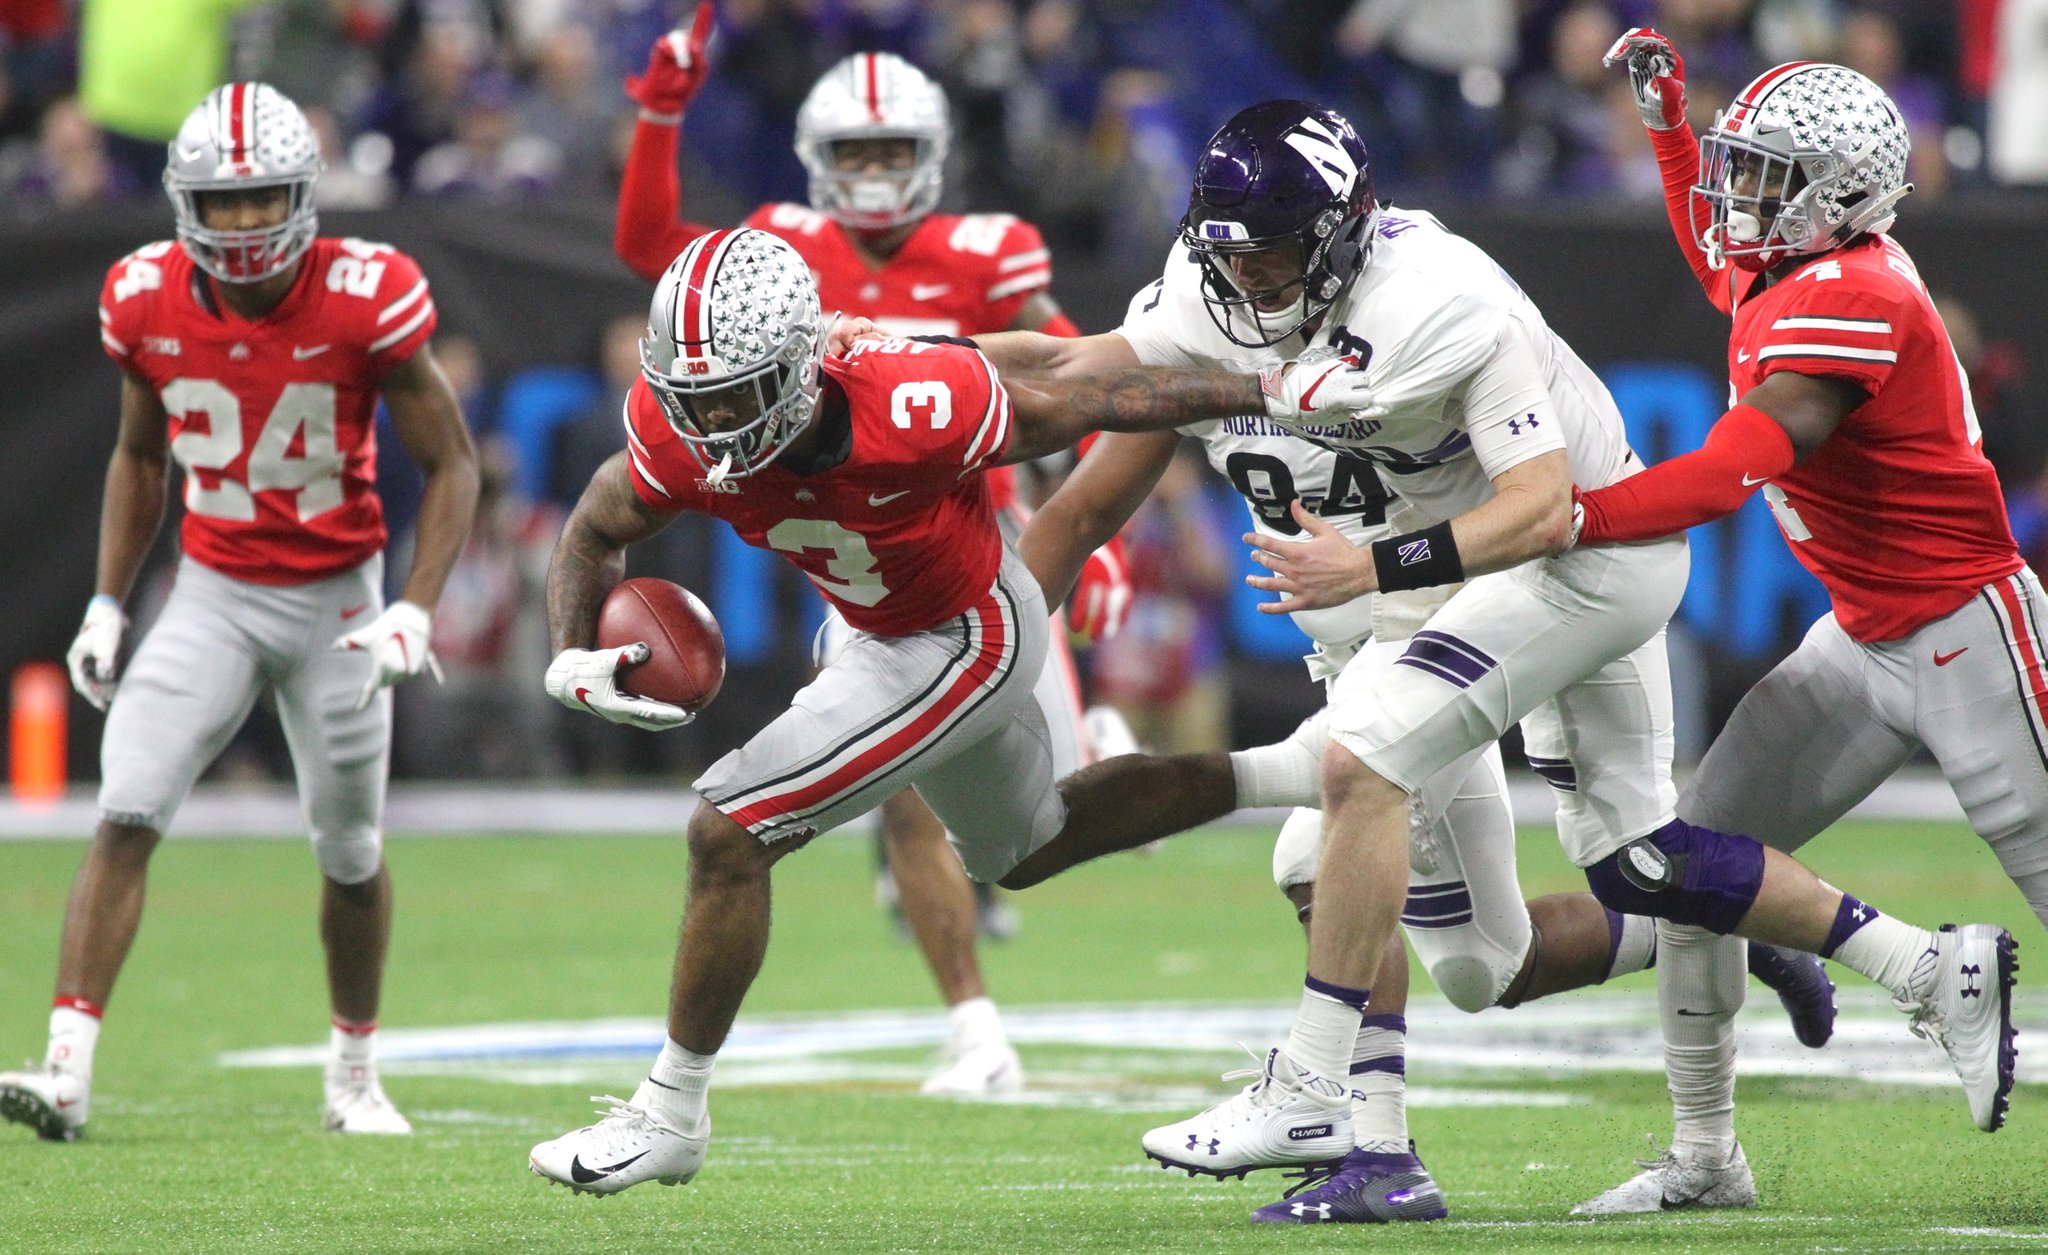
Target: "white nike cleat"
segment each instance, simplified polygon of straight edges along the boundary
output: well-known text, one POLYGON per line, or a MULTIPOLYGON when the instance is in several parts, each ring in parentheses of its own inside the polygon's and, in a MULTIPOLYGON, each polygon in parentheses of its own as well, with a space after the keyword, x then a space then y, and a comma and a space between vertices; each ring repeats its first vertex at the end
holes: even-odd
POLYGON ((702 1166, 712 1126, 707 1112, 692 1133, 682 1133, 648 1108, 607 1095, 593 1096, 592 1101, 609 1104, 601 1121, 535 1146, 530 1153, 529 1166, 536 1175, 566 1186, 576 1192, 609 1195, 651 1179, 672 1187, 691 1181, 702 1166))
POLYGON ((78 1140, 87 1119, 89 1107, 89 1087, 86 1081, 74 1073, 44 1064, 24 1067, 22 1071, 0 1072, 0 1119, 30 1126, 44 1140, 68 1142, 78 1140))
POLYGON ((1020 1060, 1015 1050, 1005 1041, 999 1040, 969 1047, 950 1042, 945 1054, 946 1063, 922 1083, 920 1093, 930 1096, 973 1097, 1014 1094, 1023 1090, 1024 1078, 1020 1060))
POLYGON ((1219 1177, 1242 1176, 1255 1169, 1328 1163, 1342 1160, 1354 1146, 1349 1086, 1299 1069, 1282 1047, 1270 1049, 1261 1068, 1224 1074, 1226 1080, 1249 1075, 1258 1078, 1237 1095, 1189 1119, 1149 1131, 1141 1141, 1146 1154, 1166 1166, 1219 1177))
POLYGON ((1572 1215, 1601 1215, 1634 1214, 1686 1209, 1726 1209, 1755 1207, 1757 1202, 1752 1175, 1739 1142, 1727 1162, 1718 1166, 1682 1157, 1675 1147, 1655 1159, 1636 1161, 1645 1170, 1627 1181, 1571 1209, 1572 1215))
POLYGON ((389 1135, 407 1135, 413 1132, 412 1127, 383 1091, 374 1070, 358 1067, 345 1074, 330 1070, 326 1078, 323 1126, 326 1130, 350 1134, 389 1135))
POLYGON ((1924 954, 1911 983, 1919 996, 1893 1000, 1895 1007, 1911 1015, 1910 1031, 1941 1046, 1964 1085, 1974 1123, 1985 1132, 1997 1131, 2005 1121, 2016 1070, 2016 1033, 2011 1020, 2010 994, 2016 979, 2016 941, 2006 930, 1990 924, 1950 925, 1935 933, 1936 947, 1924 954))

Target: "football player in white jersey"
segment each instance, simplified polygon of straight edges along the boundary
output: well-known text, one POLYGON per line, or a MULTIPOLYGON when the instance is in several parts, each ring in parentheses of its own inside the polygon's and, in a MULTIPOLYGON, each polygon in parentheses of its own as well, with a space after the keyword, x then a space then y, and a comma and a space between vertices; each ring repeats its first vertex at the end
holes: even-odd
MULTIPOLYGON (((1682 592, 1688 564, 1682 537, 1622 548, 1571 552, 1572 487, 1603 487, 1640 469, 1608 393, 1494 262, 1427 215, 1382 209, 1373 197, 1362 143, 1341 116, 1302 102, 1271 102, 1241 112, 1216 135, 1200 162, 1180 248, 1117 334, 1064 341, 1026 335, 991 338, 985 348, 1008 371, 1091 372, 1136 361, 1217 364, 1247 371, 1318 354, 1343 354, 1366 368, 1374 399, 1339 425, 1279 420, 1316 444, 1373 461, 1413 529, 1361 546, 1297 501, 1288 508, 1305 541, 1248 534, 1267 573, 1249 582, 1285 596, 1269 613, 1329 610, 1370 594, 1437 588, 1470 579, 1393 658, 1362 652, 1335 680, 1322 774, 1326 822, 1305 986, 1294 1029, 1242 1095, 1146 1137, 1146 1151, 1162 1161, 1223 1175, 1262 1167, 1330 1162, 1354 1145, 1347 1075, 1373 981, 1404 903, 1411 799, 1444 772, 1456 779, 1513 722, 1572 789, 1560 794, 1559 837, 1604 906, 1826 954, 1882 983, 1920 1020, 1970 1028, 1941 1034, 1982 1126, 2003 1084, 1996 1039, 1957 1019, 1968 982, 1950 933, 1940 937, 1870 910, 1754 840, 1691 826, 1674 817, 1669 690, 1661 633, 1682 592)), ((1239 777, 1239 804, 1265 801, 1263 782, 1239 777)), ((1660 965, 1689 961, 1664 930, 1660 965)))

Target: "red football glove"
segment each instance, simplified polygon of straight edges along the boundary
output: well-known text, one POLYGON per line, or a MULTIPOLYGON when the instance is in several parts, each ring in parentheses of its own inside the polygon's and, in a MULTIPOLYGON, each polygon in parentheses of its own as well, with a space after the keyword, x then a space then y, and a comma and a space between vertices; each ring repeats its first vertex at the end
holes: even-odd
POLYGON ((1125 547, 1120 537, 1115 537, 1087 558, 1066 605, 1067 622, 1071 634, 1091 645, 1114 636, 1129 617, 1133 593, 1125 547))
POLYGON ((1670 40, 1649 28, 1636 27, 1626 31, 1610 48, 1603 58, 1603 65, 1610 67, 1625 61, 1636 103, 1645 125, 1652 130, 1670 130, 1685 124, 1684 61, 1670 40))
POLYGON ((708 67, 704 51, 713 25, 713 4, 699 3, 689 31, 676 28, 655 42, 651 50, 645 74, 625 78, 625 93, 639 105, 649 121, 675 123, 703 83, 708 67))

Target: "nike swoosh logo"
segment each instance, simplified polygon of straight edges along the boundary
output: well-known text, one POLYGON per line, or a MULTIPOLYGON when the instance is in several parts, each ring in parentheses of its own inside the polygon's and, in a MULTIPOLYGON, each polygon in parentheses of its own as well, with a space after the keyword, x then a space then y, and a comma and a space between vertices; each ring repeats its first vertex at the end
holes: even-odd
POLYGON ((1742 479, 1742 486, 1754 486, 1768 482, 1769 477, 1759 477, 1753 478, 1745 473, 1742 479))
POLYGON ((1747 350, 1738 350, 1736 357, 1737 363, 1745 363, 1750 359, 1747 350))
POLYGON ((642 1152, 637 1155, 606 1168, 587 1168, 580 1162, 580 1156, 572 1157, 571 1174, 572 1180, 579 1184, 588 1184, 613 1175, 636 1162, 650 1152, 642 1152))
POLYGON ((587 706, 590 704, 588 700, 591 690, 586 687, 579 687, 574 690, 574 695, 577 700, 587 706))
POLYGON ((1935 667, 1944 667, 1969 649, 1968 646, 1945 655, 1937 652, 1932 656, 1935 667))
POLYGON ((868 503, 871 507, 884 505, 908 494, 909 490, 905 490, 885 495, 869 494, 868 503))
POLYGON ((911 287, 910 296, 915 301, 925 301, 934 299, 950 291, 952 284, 934 284, 930 285, 916 284, 911 287))
POLYGON ((353 619, 368 609, 368 603, 340 610, 340 617, 345 621, 353 619))
POLYGON ((293 360, 303 361, 319 355, 329 350, 332 346, 331 343, 307 347, 303 346, 293 346, 293 360))
POLYGON ((60 1099, 53 1103, 55 1107, 60 1110, 78 1105, 81 1100, 77 1099, 64 1100, 60 1099))

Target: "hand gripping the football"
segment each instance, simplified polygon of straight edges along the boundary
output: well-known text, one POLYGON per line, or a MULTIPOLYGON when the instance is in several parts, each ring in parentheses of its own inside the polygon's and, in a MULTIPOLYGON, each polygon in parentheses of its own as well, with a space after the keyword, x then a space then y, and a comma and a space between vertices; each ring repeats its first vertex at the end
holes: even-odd
POLYGON ((126 622, 119 600, 110 595, 101 594, 92 598, 78 632, 67 653, 67 665, 74 688, 97 709, 105 711, 110 705, 117 682, 117 660, 126 622))
POLYGON ((428 611, 414 603, 402 600, 393 603, 367 625, 338 637, 329 648, 335 651, 366 651, 370 654, 371 673, 358 697, 355 710, 367 709, 378 690, 428 670, 440 682, 443 678, 439 664, 429 647, 432 619, 428 611))
POLYGON ((620 668, 645 662, 652 652, 646 643, 638 642, 621 647, 597 650, 565 649, 554 658, 546 673, 545 686, 548 693, 568 708, 589 712, 609 721, 652 731, 666 730, 690 723, 696 716, 680 707, 625 693, 618 688, 617 675, 620 668))
POLYGON ((1290 429, 1333 427, 1353 420, 1378 418, 1387 412, 1386 407, 1377 403, 1355 356, 1333 355, 1327 350, 1320 354, 1312 352, 1295 361, 1259 372, 1268 415, 1273 421, 1290 429))
POLYGON ((1684 124, 1686 112, 1683 59, 1669 39, 1649 28, 1636 27, 1622 34, 1603 57, 1603 65, 1609 67, 1625 63, 1630 77, 1630 85, 1645 126, 1653 130, 1672 130, 1684 124))

